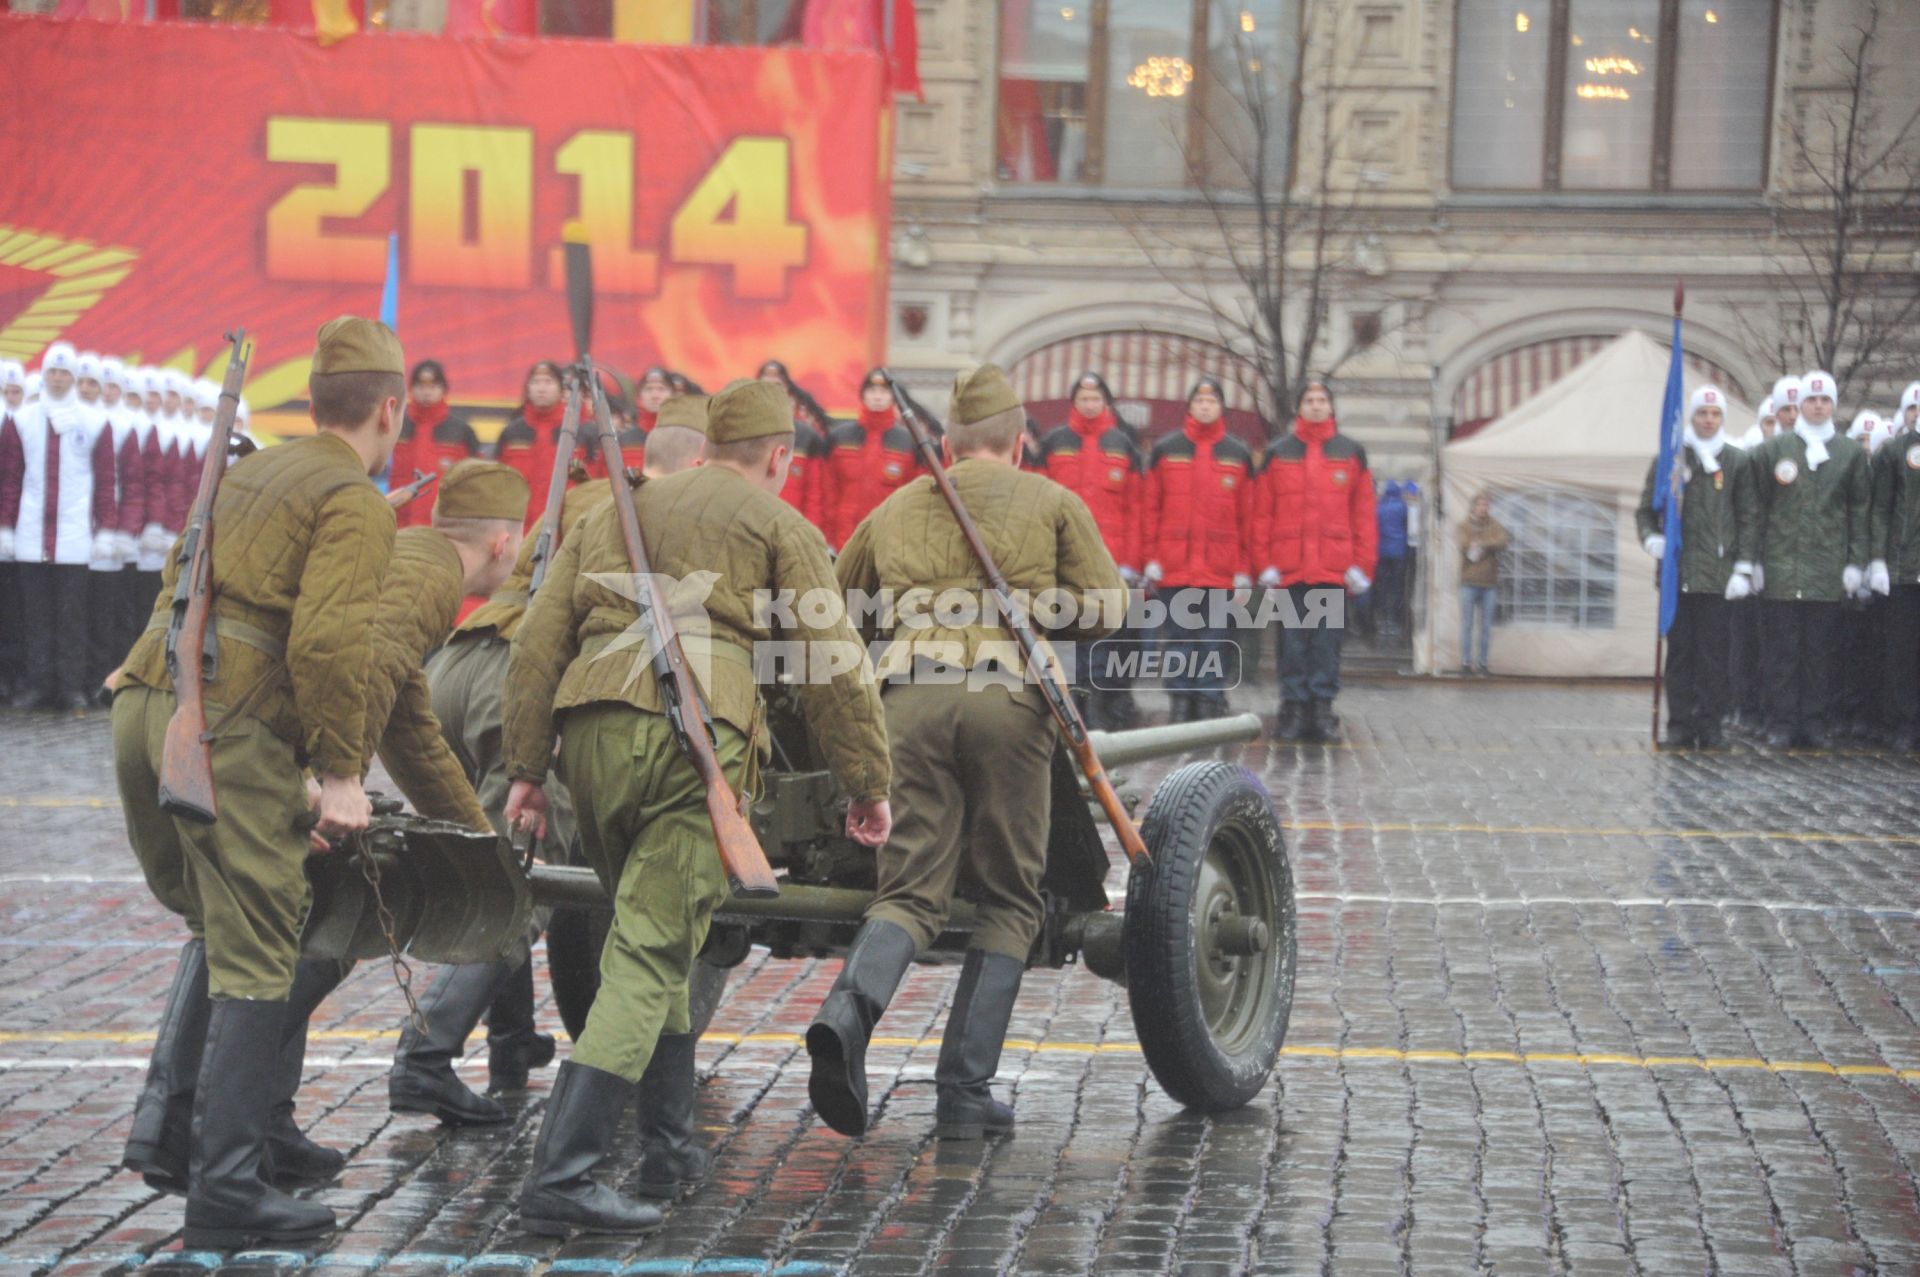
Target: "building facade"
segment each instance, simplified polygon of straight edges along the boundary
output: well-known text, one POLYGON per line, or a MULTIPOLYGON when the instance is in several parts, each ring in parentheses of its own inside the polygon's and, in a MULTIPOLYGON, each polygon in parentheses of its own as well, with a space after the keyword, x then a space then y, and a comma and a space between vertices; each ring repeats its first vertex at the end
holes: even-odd
MULTIPOLYGON (((1740 402, 1757 403, 1779 371, 1766 356, 1769 313, 1801 248, 1782 236, 1783 221, 1819 180, 1808 139, 1849 94, 1845 51, 1876 9, 1868 0, 919 0, 922 102, 901 99, 897 122, 890 358, 930 389, 967 364, 989 359, 1010 369, 1043 423, 1059 420, 1073 374, 1088 365, 1106 373, 1131 418, 1154 429, 1176 424, 1185 388, 1200 370, 1228 374, 1250 433, 1255 411, 1272 420, 1239 318, 1250 295, 1222 247, 1260 219, 1222 196, 1256 156, 1302 206, 1331 208, 1321 325, 1306 366, 1335 372, 1342 426, 1364 442, 1383 476, 1426 475, 1442 440, 1501 414, 1628 327, 1666 337, 1675 279, 1687 280, 1688 354, 1740 402), (1258 82, 1267 103, 1298 102, 1298 127, 1252 130, 1218 104, 1258 82)), ((1920 4, 1880 2, 1874 34, 1876 120, 1898 124, 1920 108, 1920 82, 1904 71, 1920 52, 1920 4)), ((1914 287, 1920 238, 1878 246, 1914 287)), ((1304 280, 1315 256, 1298 233, 1288 260, 1304 280)), ((1897 384, 1847 390, 1878 405, 1899 394, 1897 384)))

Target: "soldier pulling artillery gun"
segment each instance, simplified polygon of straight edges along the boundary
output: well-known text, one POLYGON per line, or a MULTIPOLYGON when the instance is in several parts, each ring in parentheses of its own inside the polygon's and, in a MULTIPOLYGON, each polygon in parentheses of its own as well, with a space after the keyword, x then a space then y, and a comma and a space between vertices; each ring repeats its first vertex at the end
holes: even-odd
MULTIPOLYGON (((1077 769, 1063 748, 1054 754, 1052 814, 1043 887, 1048 916, 1029 961, 1034 968, 1078 964, 1127 988, 1142 1052, 1162 1089, 1191 1110, 1217 1112, 1241 1106, 1262 1089, 1277 1059, 1291 1009, 1296 943, 1294 896, 1282 835, 1268 792, 1245 768, 1219 760, 1190 761, 1171 772, 1156 789, 1140 829, 1150 856, 1129 867, 1124 911, 1114 910, 1107 891, 1110 862, 1077 769)), ((384 803, 373 827, 348 854, 310 859, 314 897, 302 944, 307 956, 372 960, 398 949, 417 962, 456 963, 494 960, 523 942, 533 907, 554 907, 547 948, 556 1001, 569 1033, 579 1033, 598 985, 598 954, 611 904, 591 869, 529 863, 507 842, 406 814, 384 803)), ((768 709, 775 756, 751 813, 754 830, 781 879, 777 897, 732 897, 719 907, 692 984, 694 1028, 703 1030, 734 967, 758 944, 780 959, 843 955, 874 892, 874 854, 844 837, 845 805, 790 700, 775 688, 768 709)), ((1259 734, 1256 716, 1091 735, 1101 762, 1118 767, 1236 744, 1259 734)), ((971 917, 963 887, 947 928, 925 960, 957 960, 964 954, 971 917)))

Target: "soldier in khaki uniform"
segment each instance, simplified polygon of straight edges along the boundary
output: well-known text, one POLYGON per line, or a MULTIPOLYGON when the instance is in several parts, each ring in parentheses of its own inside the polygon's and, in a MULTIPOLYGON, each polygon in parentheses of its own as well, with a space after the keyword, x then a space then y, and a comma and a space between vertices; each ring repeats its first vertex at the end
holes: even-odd
POLYGON ((372 811, 360 783, 366 764, 366 689, 375 612, 394 537, 394 517, 368 476, 386 464, 402 425, 405 364, 393 332, 374 321, 342 316, 321 328, 309 382, 315 435, 253 454, 226 471, 213 510, 213 627, 220 659, 206 690, 219 820, 206 826, 167 816, 156 801, 164 735, 175 705, 163 642, 178 562, 171 560, 152 620, 123 666, 113 709, 115 767, 132 846, 155 897, 186 919, 193 938, 182 953, 124 1159, 132 1169, 166 1174, 178 1165, 177 1148, 191 1145, 185 1236, 188 1249, 229 1249, 255 1242, 311 1241, 335 1226, 329 1207, 288 1197, 262 1181, 262 1159, 308 895, 304 866, 309 841, 298 825, 310 807, 302 766, 318 776, 318 834, 334 837, 366 828, 372 811))
MULTIPOLYGON (((942 592, 958 589, 985 603, 986 577, 934 480, 923 475, 887 499, 853 531, 836 565, 848 591, 889 590, 897 603, 890 644, 879 659, 901 819, 879 857, 879 888, 834 987, 808 1030, 812 1101, 825 1122, 844 1135, 861 1135, 869 1124, 864 1056, 872 1031, 908 965, 942 931, 961 874, 979 891, 977 921, 949 1017, 937 1068, 937 1136, 974 1139, 1011 1130, 1014 1114, 990 1093, 1010 1014, 1044 910, 1039 890, 1049 826, 1050 762, 1057 735, 1034 671, 1024 682, 1019 647, 1010 633, 991 625, 941 626, 928 611, 942 592)), ((1025 412, 1000 369, 987 365, 956 378, 946 441, 953 484, 1012 589, 1038 599, 1052 589, 1079 595, 1069 637, 1091 641, 1114 631, 1123 613, 1126 587, 1086 505, 1077 495, 1043 476, 1018 470, 1025 412)))
MULTIPOLYGON (((494 830, 433 713, 422 662, 449 635, 463 597, 496 589, 511 569, 520 548, 529 492, 524 477, 501 463, 469 459, 454 466, 441 482, 430 526, 411 527, 398 532, 376 611, 366 689, 364 758, 380 757, 393 781, 421 815, 490 833, 494 830)), ((273 1170, 288 1180, 328 1178, 344 1165, 343 1155, 305 1140, 293 1120, 294 1095, 303 1069, 307 1022, 315 1008, 342 980, 351 964, 303 957, 297 965, 290 1001, 289 1029, 283 1043, 269 1142, 273 1170)))
MULTIPOLYGON (((490 1091, 524 1088, 529 1067, 543 1067, 553 1059, 554 1038, 535 1032, 533 974, 529 960, 453 966, 440 973, 421 1003, 430 1025, 425 1035, 405 1026, 389 1083, 390 1103, 396 1112, 427 1112, 450 1124, 500 1124, 511 1117, 503 1106, 468 1089, 451 1067, 484 1012, 489 1021, 490 1091)), ((505 832, 504 807, 509 783, 501 750, 501 708, 511 640, 527 608, 535 540, 528 540, 511 577, 460 628, 427 668, 437 717, 495 826, 505 832)), ((640 1168, 643 1191, 657 1186, 668 1196, 704 1176, 709 1159, 693 1138, 691 1109, 696 1081, 693 1034, 663 1035, 639 1087, 641 1135, 647 1151, 640 1168)), ((663 404, 648 444, 644 474, 657 479, 698 464, 706 444, 706 397, 682 396, 663 404)), ((547 846, 566 856, 575 839, 571 802, 564 785, 550 781, 547 846)), ((567 536, 582 514, 611 495, 606 483, 590 483, 566 491, 560 524, 567 536)))
MULTIPOLYGON (((586 1028, 555 1082, 520 1203, 522 1225, 532 1231, 559 1235, 571 1228, 630 1233, 657 1227, 662 1213, 594 1183, 590 1173, 611 1147, 618 1113, 647 1069, 659 1035, 688 1032, 687 977, 726 887, 697 774, 675 745, 630 596, 636 591, 612 502, 590 512, 567 537, 513 640, 504 714, 505 755, 512 784, 505 812, 513 825, 539 828, 557 716, 560 723, 559 773, 576 801, 583 854, 616 904, 597 995, 586 1028)), ((845 617, 814 624, 806 607, 791 630, 768 624, 761 591, 837 591, 823 536, 778 495, 788 473, 794 428, 780 387, 756 382, 730 385, 708 404, 708 456, 703 466, 642 484, 633 496, 654 573, 679 582, 668 594, 690 663, 703 684, 714 725, 716 756, 739 793, 749 793, 759 758, 769 750, 753 667, 753 648, 777 638, 804 641, 841 672, 801 685, 801 701, 840 784, 852 796, 847 834, 868 846, 883 843, 892 822, 887 799, 890 771, 877 688, 845 617)))

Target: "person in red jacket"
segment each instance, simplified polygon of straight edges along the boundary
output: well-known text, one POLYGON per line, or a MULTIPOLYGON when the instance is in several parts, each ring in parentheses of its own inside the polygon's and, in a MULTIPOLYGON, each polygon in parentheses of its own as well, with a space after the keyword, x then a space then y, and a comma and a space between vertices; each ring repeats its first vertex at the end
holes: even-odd
MULTIPOLYGON (((527 526, 530 530, 544 513, 564 407, 562 369, 552 361, 542 360, 531 366, 525 382, 522 406, 503 428, 495 446, 495 458, 516 470, 527 480, 531 493, 527 526)), ((584 461, 586 450, 582 442, 576 442, 573 460, 584 461)), ((583 412, 582 441, 586 441, 588 413, 583 412)))
MULTIPOLYGON (((444 476, 456 463, 480 454, 479 440, 469 421, 452 414, 447 400, 449 385, 444 368, 437 359, 420 361, 412 370, 406 415, 391 463, 391 485, 398 488, 413 482, 416 471, 444 476)), ((429 524, 435 492, 429 488, 396 512, 398 527, 429 524)))
POLYGON ((838 424, 827 433, 828 455, 821 500, 827 517, 823 529, 830 546, 837 550, 868 512, 919 472, 919 463, 910 432, 899 422, 897 409, 883 369, 873 368, 863 379, 861 390, 862 409, 856 422, 838 424))
POLYGON ((1269 445, 1261 473, 1254 534, 1262 569, 1258 583, 1267 588, 1286 588, 1300 626, 1280 630, 1279 665, 1282 695, 1277 733, 1284 739, 1332 740, 1340 729, 1331 705, 1338 693, 1341 644, 1344 636, 1344 599, 1327 593, 1343 589, 1356 597, 1369 591, 1376 566, 1378 533, 1373 480, 1363 447, 1338 431, 1329 383, 1316 377, 1303 388, 1292 432, 1269 445))
POLYGON ((1226 682, 1236 661, 1226 610, 1229 594, 1250 589, 1251 544, 1248 534, 1254 471, 1252 450, 1225 431, 1223 386, 1213 377, 1201 377, 1190 393, 1184 426, 1154 442, 1147 464, 1140 543, 1147 561, 1142 573, 1169 608, 1163 634, 1173 723, 1225 715, 1227 711, 1226 682))
MULTIPOLYGON (((1144 464, 1133 434, 1117 419, 1112 392, 1100 374, 1088 371, 1075 380, 1069 421, 1039 438, 1033 467, 1078 495, 1088 507, 1125 584, 1131 589, 1139 584, 1140 546, 1138 515, 1144 482, 1144 464)), ((1122 630, 1110 640, 1084 648, 1076 671, 1078 684, 1086 690, 1092 727, 1121 730, 1136 725, 1137 710, 1132 693, 1132 677, 1121 671, 1119 662, 1101 657, 1132 651, 1138 636, 1122 630)))

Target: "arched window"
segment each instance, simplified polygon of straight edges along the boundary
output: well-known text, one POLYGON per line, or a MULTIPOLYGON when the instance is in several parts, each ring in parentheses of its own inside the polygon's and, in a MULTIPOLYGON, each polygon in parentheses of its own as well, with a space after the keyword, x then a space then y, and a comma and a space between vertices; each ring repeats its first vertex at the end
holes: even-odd
POLYGON ((1617 588, 1616 529, 1617 512, 1612 504, 1571 489, 1549 488, 1493 495, 1492 514, 1509 532, 1510 545, 1501 568, 1495 624, 1558 629, 1612 629, 1615 621, 1617 588))
MULTIPOLYGON (((1449 438, 1463 439, 1546 388, 1621 335, 1615 334, 1563 337, 1524 345, 1486 360, 1462 381, 1453 398, 1453 425, 1449 438)), ((1690 370, 1718 385, 1735 399, 1745 399, 1741 385, 1725 368, 1691 351, 1685 357, 1690 370)))
POLYGON ((1121 417, 1149 437, 1179 427, 1184 417, 1186 396, 1194 381, 1204 374, 1218 378, 1226 388, 1228 428, 1258 447, 1268 439, 1258 405, 1264 398, 1255 368, 1222 346, 1185 336, 1136 330, 1095 333, 1053 342, 1013 362, 1008 371, 1014 388, 1025 404, 1029 415, 1048 428, 1065 422, 1070 405, 1074 378, 1089 369, 1104 376, 1117 399, 1121 417))

